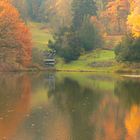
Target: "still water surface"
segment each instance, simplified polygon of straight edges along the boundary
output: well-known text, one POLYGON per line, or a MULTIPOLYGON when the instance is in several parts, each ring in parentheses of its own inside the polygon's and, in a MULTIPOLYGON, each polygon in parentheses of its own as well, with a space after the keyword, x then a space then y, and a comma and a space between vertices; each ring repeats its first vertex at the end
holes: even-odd
POLYGON ((20 73, 7 73, 5 74, 1 73, 0 76, 0 140, 140 140, 140 79, 123 77, 121 76, 114 76, 102 74, 74 73, 34 73, 26 74, 20 73))

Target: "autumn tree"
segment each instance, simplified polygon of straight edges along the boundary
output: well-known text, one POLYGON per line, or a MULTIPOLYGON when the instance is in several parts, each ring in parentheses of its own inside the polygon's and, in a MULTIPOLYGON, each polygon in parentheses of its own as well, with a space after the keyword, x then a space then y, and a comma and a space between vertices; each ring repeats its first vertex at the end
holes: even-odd
POLYGON ((122 41, 116 48, 116 52, 115 50, 117 60, 121 61, 136 62, 140 62, 140 7, 139 9, 140 0, 134 0, 136 1, 131 0, 129 1, 130 3, 130 15, 129 13, 127 20, 128 18, 127 23, 129 31, 127 34, 127 36, 122 41))
POLYGON ((71 26, 72 15, 71 12, 71 4, 72 0, 55 0, 51 1, 47 0, 46 3, 46 14, 48 22, 55 31, 64 26, 68 26, 67 27, 71 26))
POLYGON ((108 33, 111 34, 124 34, 126 31, 126 25, 127 17, 129 13, 129 4, 128 0, 111 0, 106 6, 105 10, 100 13, 100 17, 102 21, 105 26, 108 33))
POLYGON ((134 0, 136 1, 130 0, 130 4, 131 10, 130 15, 128 17, 128 21, 127 21, 130 32, 132 33, 134 37, 140 37, 140 5, 139 7, 140 3, 140 0, 134 0))
POLYGON ((20 55, 21 61, 20 63, 26 66, 29 65, 29 64, 31 60, 31 37, 30 33, 28 29, 21 19, 20 20, 20 16, 17 10, 8 2, 4 0, 0 1, 0 49, 2 52, 3 48, 5 48, 11 50, 15 50, 15 51, 19 57, 20 55))

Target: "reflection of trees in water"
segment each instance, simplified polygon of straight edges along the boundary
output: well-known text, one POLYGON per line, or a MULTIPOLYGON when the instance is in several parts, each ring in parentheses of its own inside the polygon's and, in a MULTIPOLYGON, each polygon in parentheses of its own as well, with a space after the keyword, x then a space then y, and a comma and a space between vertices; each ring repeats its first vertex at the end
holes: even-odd
POLYGON ((119 97, 122 107, 127 107, 127 111, 125 115, 125 119, 124 122, 126 129, 126 134, 125 139, 128 140, 139 140, 140 136, 140 80, 124 79, 126 80, 118 81, 116 84, 115 90, 115 94, 119 97))
MULTIPOLYGON (((139 81, 131 80, 117 81, 115 87, 115 95, 111 90, 109 94, 107 94, 108 90, 100 90, 98 86, 93 84, 91 88, 88 86, 81 85, 76 81, 66 77, 63 79, 56 79, 55 84, 55 89, 49 89, 48 74, 42 74, 38 76, 35 73, 34 77, 32 74, 32 91, 39 90, 44 88, 48 92, 49 90, 49 99, 46 104, 44 102, 34 107, 30 115, 26 120, 22 127, 19 131, 19 133, 15 139, 18 140, 22 137, 22 139, 45 140, 43 139, 61 140, 65 140, 69 139, 76 140, 94 140, 92 139, 101 140, 116 140, 120 139, 133 140, 133 139, 138 140, 137 137, 139 137, 140 119, 139 94, 139 81), (26 133, 26 136, 22 135, 26 133)), ((14 88, 10 87, 9 86, 9 90, 15 89, 17 88, 17 95, 22 88, 22 85, 24 85, 25 89, 30 89, 30 87, 25 87, 31 84, 24 84, 23 80, 31 82, 26 78, 22 78, 27 76, 19 76, 15 82, 14 88), (19 87, 15 86, 19 83, 19 87)), ((15 103, 19 100, 21 96, 18 95, 15 99, 15 103)), ((24 102, 19 101, 22 105, 24 102)), ((0 83, 6 83, 1 81, 0 81, 0 83)), ((27 104, 25 101, 25 108, 27 104)), ((13 80, 9 80, 12 82, 13 80)))
POLYGON ((16 131, 20 124, 24 119, 29 110, 30 97, 31 89, 30 81, 26 75, 14 74, 10 74, 6 73, 6 75, 4 74, 0 75, 1 79, 0 77, 0 139, 11 139, 11 138, 16 132, 16 131))
POLYGON ((71 135, 73 140, 91 140, 93 137, 94 133, 94 129, 95 129, 94 125, 90 123, 90 118, 92 114, 98 107, 99 100, 100 98, 100 94, 99 94, 97 89, 94 90, 89 88, 81 87, 78 82, 75 81, 70 79, 71 78, 65 78, 63 81, 56 83, 56 88, 54 93, 53 91, 54 96, 54 100, 56 105, 60 110, 60 111, 64 113, 69 114, 71 122, 71 135))
MULTIPOLYGON (((45 140, 45 137, 44 136, 46 132, 45 129, 46 131, 47 115, 47 111, 45 107, 43 108, 41 107, 40 109, 39 107, 37 108, 31 112, 29 117, 28 117, 23 125, 21 131, 20 129, 21 133, 21 136, 17 136, 19 137, 23 139, 24 139, 24 138, 23 134, 26 134, 25 139, 26 137, 33 140, 45 140)), ((15 139, 18 140, 18 139, 19 138, 15 139)))
POLYGON ((30 75, 31 77, 33 89, 35 91, 41 87, 43 87, 45 89, 47 90, 45 91, 49 90, 53 92, 55 89, 55 73, 49 72, 45 73, 39 73, 41 74, 37 73, 39 74, 33 73, 35 74, 30 75))
MULTIPOLYGON (((34 105, 30 113, 30 117, 29 115, 27 119, 26 117, 25 123, 23 124, 19 134, 17 134, 17 138, 16 139, 20 138, 25 139, 24 135, 23 137, 22 135, 23 133, 27 135, 25 136, 31 138, 29 139, 38 140, 44 140, 45 138, 47 126, 45 125, 47 124, 51 121, 49 120, 48 119, 48 110, 50 109, 46 109, 46 107, 48 103, 47 99, 46 102, 40 102, 34 105), (21 132, 21 137, 20 135, 21 132)), ((46 91, 46 96, 48 96, 48 91, 53 92, 55 87, 55 73, 32 73, 28 76, 31 78, 32 88, 32 97, 33 101, 35 96, 39 93, 39 94, 38 98, 40 98, 40 96, 43 96, 44 98, 44 91, 46 91)), ((53 107, 53 109, 52 112, 54 109, 53 107)), ((51 127, 51 124, 50 125, 51 127)))
POLYGON ((0 75, 0 111, 1 113, 7 109, 5 108, 7 108, 13 105, 14 102, 18 101, 19 98, 20 100, 21 94, 21 86, 20 77, 19 79, 17 75, 7 75, 3 74, 5 75, 0 75))
POLYGON ((92 122, 96 124, 96 140, 120 140, 124 138, 125 129, 124 128, 123 121, 124 115, 125 115, 123 111, 124 111, 119 104, 119 102, 116 97, 111 96, 111 94, 108 95, 110 96, 107 96, 105 95, 100 102, 99 108, 95 114, 93 114, 92 121, 92 122))
POLYGON ((125 132, 127 132, 126 135, 126 140, 139 140, 140 136, 140 106, 136 105, 132 105, 129 112, 126 113, 125 122, 125 126, 127 131, 125 132))
POLYGON ((119 97, 120 101, 122 101, 122 103, 126 106, 130 108, 133 104, 135 104, 140 105, 140 80, 136 80, 126 79, 125 80, 117 81, 116 84, 115 88, 114 92, 115 90, 115 95, 119 97))

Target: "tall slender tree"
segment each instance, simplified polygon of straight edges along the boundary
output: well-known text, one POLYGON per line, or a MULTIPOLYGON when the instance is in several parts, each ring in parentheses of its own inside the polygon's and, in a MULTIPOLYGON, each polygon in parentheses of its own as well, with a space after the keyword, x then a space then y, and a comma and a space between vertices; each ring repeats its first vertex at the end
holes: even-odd
POLYGON ((95 16, 96 14, 97 9, 96 4, 93 0, 73 0, 72 4, 73 20, 73 25, 74 29, 77 29, 81 26, 84 19, 85 18, 88 16, 95 16))

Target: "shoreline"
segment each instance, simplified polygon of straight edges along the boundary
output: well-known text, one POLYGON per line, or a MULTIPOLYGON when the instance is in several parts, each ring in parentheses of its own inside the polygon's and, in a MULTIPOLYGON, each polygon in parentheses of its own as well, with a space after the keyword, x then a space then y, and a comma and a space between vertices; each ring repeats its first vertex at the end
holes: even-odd
POLYGON ((60 69, 50 68, 34 69, 30 69, 26 68, 28 69, 11 70, 7 71, 9 70, 3 71, 4 70, 0 71, 0 73, 4 73, 13 72, 13 73, 20 72, 66 72, 71 73, 69 72, 73 73, 71 72, 87 73, 85 72, 92 73, 97 73, 95 72, 100 73, 112 73, 121 74, 130 75, 128 74, 135 75, 140 75, 140 69, 120 69, 116 70, 112 69, 106 69, 102 70, 100 69, 96 69, 96 68, 92 70, 80 69, 60 69))
POLYGON ((124 78, 127 78, 140 80, 140 72, 138 73, 130 71, 132 72, 125 71, 121 72, 107 71, 102 70, 104 71, 94 70, 66 70, 60 69, 62 70, 58 69, 60 70, 56 69, 44 69, 42 70, 24 70, 8 71, 0 71, 0 74, 4 74, 8 73, 11 74, 22 74, 27 73, 25 74, 30 74, 35 73, 33 74, 37 73, 37 74, 42 72, 43 73, 48 73, 46 72, 50 73, 54 72, 52 73, 72 73, 70 74, 75 73, 80 73, 87 74, 85 73, 96 74, 104 74, 113 75, 111 74, 116 75, 118 75, 124 78))
POLYGON ((128 74, 135 75, 139 75, 140 73, 140 62, 139 65, 135 64, 136 63, 131 64, 119 63, 116 64, 112 66, 106 67, 86 67, 88 68, 83 67, 79 68, 81 67, 73 67, 67 66, 69 67, 63 67, 63 66, 61 67, 56 65, 55 67, 49 67, 49 68, 35 64, 29 65, 31 66, 24 68, 26 67, 7 67, 7 68, 5 67, 0 69, 0 71, 1 73, 6 72, 67 72, 67 73, 71 72, 72 74, 72 72, 87 73, 85 72, 92 73, 102 73, 121 74, 128 75, 126 74, 130 75, 128 74))

